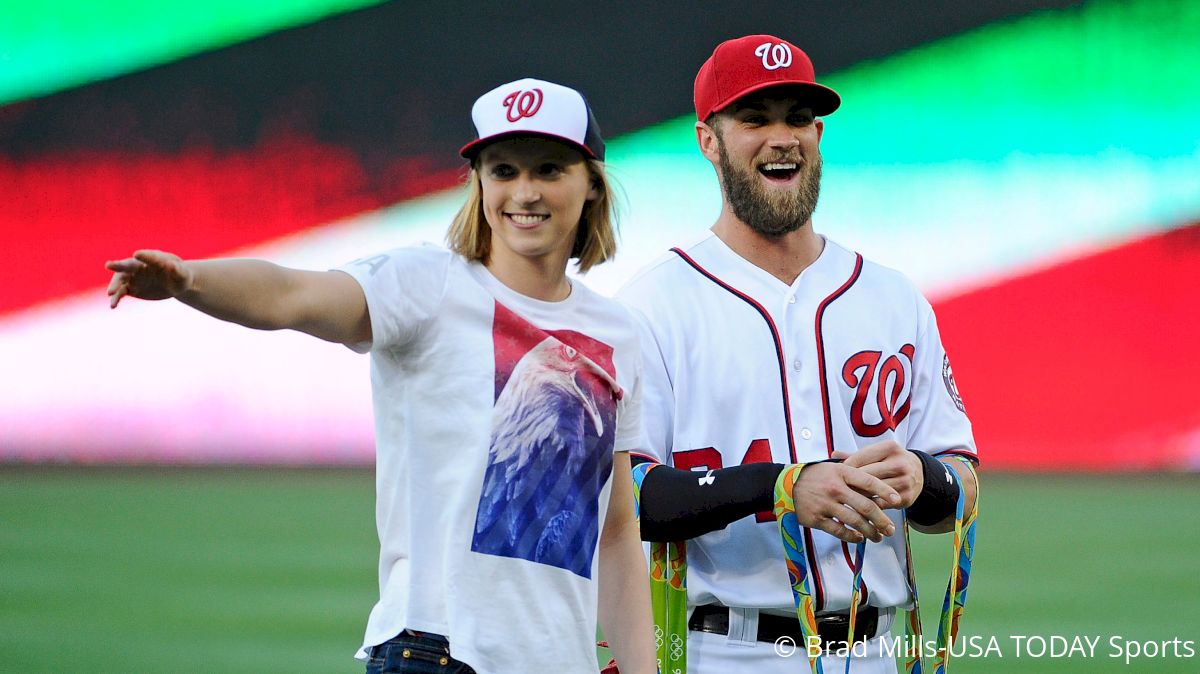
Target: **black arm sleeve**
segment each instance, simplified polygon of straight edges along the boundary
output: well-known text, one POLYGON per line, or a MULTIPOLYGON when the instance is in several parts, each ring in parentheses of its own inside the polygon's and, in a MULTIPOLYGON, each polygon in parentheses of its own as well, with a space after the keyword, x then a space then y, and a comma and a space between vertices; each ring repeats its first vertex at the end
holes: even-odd
POLYGON ((915 501, 907 510, 907 516, 914 523, 924 526, 933 526, 956 514, 959 491, 959 475, 938 459, 925 452, 917 450, 909 450, 920 458, 923 468, 923 489, 915 501))
MULTIPOLYGON (((753 463, 713 471, 707 480, 705 472, 682 470, 663 465, 650 470, 643 481, 640 498, 640 516, 641 536, 644 541, 673 541, 690 539, 709 532, 722 529, 732 522, 760 511, 769 511, 774 507, 774 484, 785 465, 772 463, 753 463)), ((634 465, 648 460, 641 457, 633 456, 634 465)))

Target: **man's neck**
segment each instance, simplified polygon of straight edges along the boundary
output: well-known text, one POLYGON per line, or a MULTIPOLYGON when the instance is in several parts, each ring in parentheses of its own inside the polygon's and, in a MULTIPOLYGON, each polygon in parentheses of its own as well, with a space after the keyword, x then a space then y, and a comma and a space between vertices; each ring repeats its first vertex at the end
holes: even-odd
POLYGON ((769 237, 758 232, 726 210, 712 228, 713 233, 740 256, 790 286, 801 273, 816 260, 822 251, 824 242, 812 229, 811 219, 795 231, 776 237, 769 237))

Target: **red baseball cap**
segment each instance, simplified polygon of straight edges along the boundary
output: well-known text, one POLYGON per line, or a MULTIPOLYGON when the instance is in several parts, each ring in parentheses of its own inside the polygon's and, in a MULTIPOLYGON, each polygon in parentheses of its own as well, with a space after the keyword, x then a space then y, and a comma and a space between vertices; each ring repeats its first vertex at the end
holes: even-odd
POLYGON ((745 95, 767 88, 784 85, 802 88, 806 102, 810 102, 814 115, 828 115, 840 107, 840 97, 835 91, 816 82, 812 62, 804 52, 787 41, 770 35, 760 34, 725 41, 719 45, 701 67, 696 78, 694 88, 694 102, 698 120, 702 121, 745 95))

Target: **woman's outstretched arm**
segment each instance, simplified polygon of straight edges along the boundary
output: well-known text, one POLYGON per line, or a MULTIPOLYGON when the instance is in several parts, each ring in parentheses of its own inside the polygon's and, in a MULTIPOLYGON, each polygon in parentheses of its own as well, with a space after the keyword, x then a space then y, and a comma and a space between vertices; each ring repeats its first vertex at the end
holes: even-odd
POLYGON ((150 300, 173 298, 217 318, 252 328, 266 330, 293 329, 333 342, 348 344, 370 342, 372 335, 366 299, 360 285, 350 275, 336 271, 319 272, 292 269, 261 260, 243 259, 217 259, 184 261, 174 254, 153 250, 139 250, 130 258, 106 262, 105 267, 114 273, 108 288, 111 308, 116 308, 125 295, 150 300))

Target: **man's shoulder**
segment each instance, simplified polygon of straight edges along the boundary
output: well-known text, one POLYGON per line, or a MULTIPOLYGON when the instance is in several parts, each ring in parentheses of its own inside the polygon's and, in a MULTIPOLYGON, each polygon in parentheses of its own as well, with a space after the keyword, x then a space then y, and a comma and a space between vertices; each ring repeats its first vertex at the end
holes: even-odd
POLYGON ((916 309, 919 313, 930 310, 930 304, 914 281, 906 274, 899 270, 872 260, 827 238, 827 245, 835 246, 840 254, 861 259, 861 265, 852 286, 853 294, 866 299, 872 304, 902 310, 916 309))
POLYGON ((921 295, 920 290, 910 277, 902 271, 875 261, 858 252, 848 248, 832 240, 827 238, 827 244, 835 247, 842 255, 861 258, 861 267, 859 271, 857 286, 861 283, 863 287, 876 288, 917 295, 921 295))
POLYGON ((706 232, 693 240, 664 252, 633 274, 616 293, 617 299, 630 306, 640 307, 674 294, 684 285, 694 283, 699 280, 686 262, 685 256, 692 257, 702 250, 714 236, 711 232, 706 232))
POLYGON ((905 273, 899 270, 863 257, 862 275, 865 280, 906 292, 919 293, 917 286, 905 273))
POLYGON ((661 287, 662 283, 678 273, 680 258, 672 249, 662 253, 637 271, 621 285, 614 296, 619 300, 624 302, 647 291, 653 291, 661 287))

